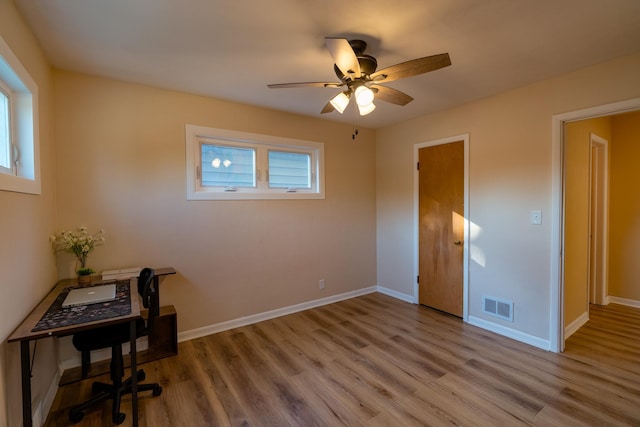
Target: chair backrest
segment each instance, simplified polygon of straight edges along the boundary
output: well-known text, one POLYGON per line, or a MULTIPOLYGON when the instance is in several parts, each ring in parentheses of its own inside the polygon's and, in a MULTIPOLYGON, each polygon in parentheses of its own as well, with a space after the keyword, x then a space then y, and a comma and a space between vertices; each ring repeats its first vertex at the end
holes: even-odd
POLYGON ((154 270, 150 268, 145 268, 141 270, 137 284, 139 294, 140 294, 144 308, 148 309, 148 319, 146 325, 146 332, 147 334, 154 329, 155 318, 159 315, 159 300, 157 290, 155 286, 154 275, 154 270))

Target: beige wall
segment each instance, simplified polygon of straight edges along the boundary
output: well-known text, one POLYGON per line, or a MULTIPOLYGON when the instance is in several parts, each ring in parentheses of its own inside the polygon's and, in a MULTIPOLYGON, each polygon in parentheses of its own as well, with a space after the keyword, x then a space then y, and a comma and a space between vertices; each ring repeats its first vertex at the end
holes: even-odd
POLYGON ((83 226, 106 229, 107 243, 92 254, 88 263, 97 270, 131 266, 173 266, 179 274, 166 280, 161 287, 162 302, 176 305, 181 332, 325 297, 376 285, 375 172, 375 144, 373 132, 361 128, 357 141, 352 140, 350 126, 217 100, 56 70, 54 77, 60 227, 83 226), (326 200, 187 201, 185 177, 185 123, 322 142, 325 146, 326 200), (320 291, 318 281, 325 278, 326 288, 320 291))
POLYGON ((564 156, 565 160, 565 215, 564 234, 565 238, 564 265, 564 326, 566 327, 588 311, 589 291, 588 285, 589 277, 589 255, 590 163, 590 150, 591 132, 611 142, 611 117, 604 117, 568 123, 565 128, 564 156))
MULTIPOLYGON (((470 219, 479 231, 473 241, 470 271, 470 314, 547 340, 549 332, 550 230, 548 218, 551 204, 551 115, 639 96, 640 55, 626 57, 443 112, 421 117, 376 132, 361 130, 358 141, 351 141, 351 127, 326 121, 62 71, 54 72, 52 96, 51 72, 36 42, 9 0, 0 0, 0 33, 39 85, 42 192, 40 197, 0 191, 0 231, 6 244, 1 259, 0 303, 2 342, 54 283, 57 269, 46 237, 58 228, 82 226, 107 229, 107 244, 94 252, 89 263, 98 270, 133 265, 174 266, 179 273, 162 283, 163 302, 176 305, 181 332, 277 308, 379 284, 402 294, 412 295, 415 272, 413 262, 413 144, 470 132, 470 219), (326 200, 286 201, 185 201, 184 127, 185 123, 324 142, 326 159, 326 200), (513 324, 482 316, 479 299, 483 293, 515 301, 515 320, 513 324), (530 226, 528 213, 533 209, 543 210, 543 225, 530 226), (318 279, 326 279, 326 290, 318 290, 318 279)), ((0 426, 20 424, 18 345, 1 344, 0 359, 0 426)), ((57 361, 51 339, 40 343, 34 366, 34 407, 42 402, 53 377, 57 361)))
MULTIPOLYGON (((21 422, 19 343, 6 344, 7 337, 55 283, 56 275, 54 258, 49 245, 48 237, 55 229, 56 216, 55 209, 55 186, 53 181, 54 151, 52 136, 51 106, 51 70, 34 38, 9 0, 0 0, 0 35, 7 44, 38 86, 42 185, 42 195, 31 195, 4 191, 0 191, 0 235, 2 239, 2 249, 0 253, 0 269, 2 275, 0 289, 0 426, 18 426, 21 422)), ((40 342, 34 364, 34 375, 32 380, 34 409, 40 404, 51 384, 57 367, 57 359, 53 339, 40 342)))
POLYGON ((636 112, 613 117, 613 142, 611 146, 610 204, 609 265, 609 295, 632 300, 640 301, 640 285, 637 280, 640 275, 639 255, 640 251, 640 179, 638 175, 640 160, 640 112, 636 112))
POLYGON ((470 220, 480 231, 471 243, 472 260, 469 271, 469 315, 544 340, 550 340, 551 229, 549 220, 552 200, 552 115, 639 97, 640 54, 601 64, 449 110, 421 117, 379 130, 377 134, 377 204, 378 284, 412 296, 415 279, 414 259, 413 144, 466 133, 470 134, 470 220), (514 301, 514 323, 483 315, 481 310, 482 294, 514 301), (540 226, 529 225, 529 214, 532 209, 541 209, 543 222, 540 226))

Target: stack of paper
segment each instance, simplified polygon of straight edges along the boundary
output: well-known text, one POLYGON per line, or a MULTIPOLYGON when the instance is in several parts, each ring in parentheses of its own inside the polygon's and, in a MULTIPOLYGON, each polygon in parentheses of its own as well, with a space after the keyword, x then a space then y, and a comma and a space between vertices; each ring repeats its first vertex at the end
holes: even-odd
POLYGON ((113 280, 121 280, 139 276, 141 269, 140 267, 130 267, 132 268, 127 268, 110 270, 106 270, 102 272, 102 281, 113 280))

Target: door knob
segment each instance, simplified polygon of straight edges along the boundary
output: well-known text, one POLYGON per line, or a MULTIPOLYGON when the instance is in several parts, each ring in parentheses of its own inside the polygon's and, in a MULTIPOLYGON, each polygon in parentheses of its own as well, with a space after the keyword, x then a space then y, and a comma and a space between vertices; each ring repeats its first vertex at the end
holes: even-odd
POLYGON ((460 245, 463 243, 459 240, 455 240, 453 243, 455 244, 453 245, 460 245))

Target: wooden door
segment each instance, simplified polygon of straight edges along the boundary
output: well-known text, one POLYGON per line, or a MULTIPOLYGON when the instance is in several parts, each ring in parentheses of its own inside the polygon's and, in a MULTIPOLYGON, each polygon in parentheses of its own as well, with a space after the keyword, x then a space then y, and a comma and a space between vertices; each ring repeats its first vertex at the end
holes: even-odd
POLYGON ((460 317, 463 315, 463 267, 464 207, 464 141, 459 141, 419 149, 419 303, 460 317))

